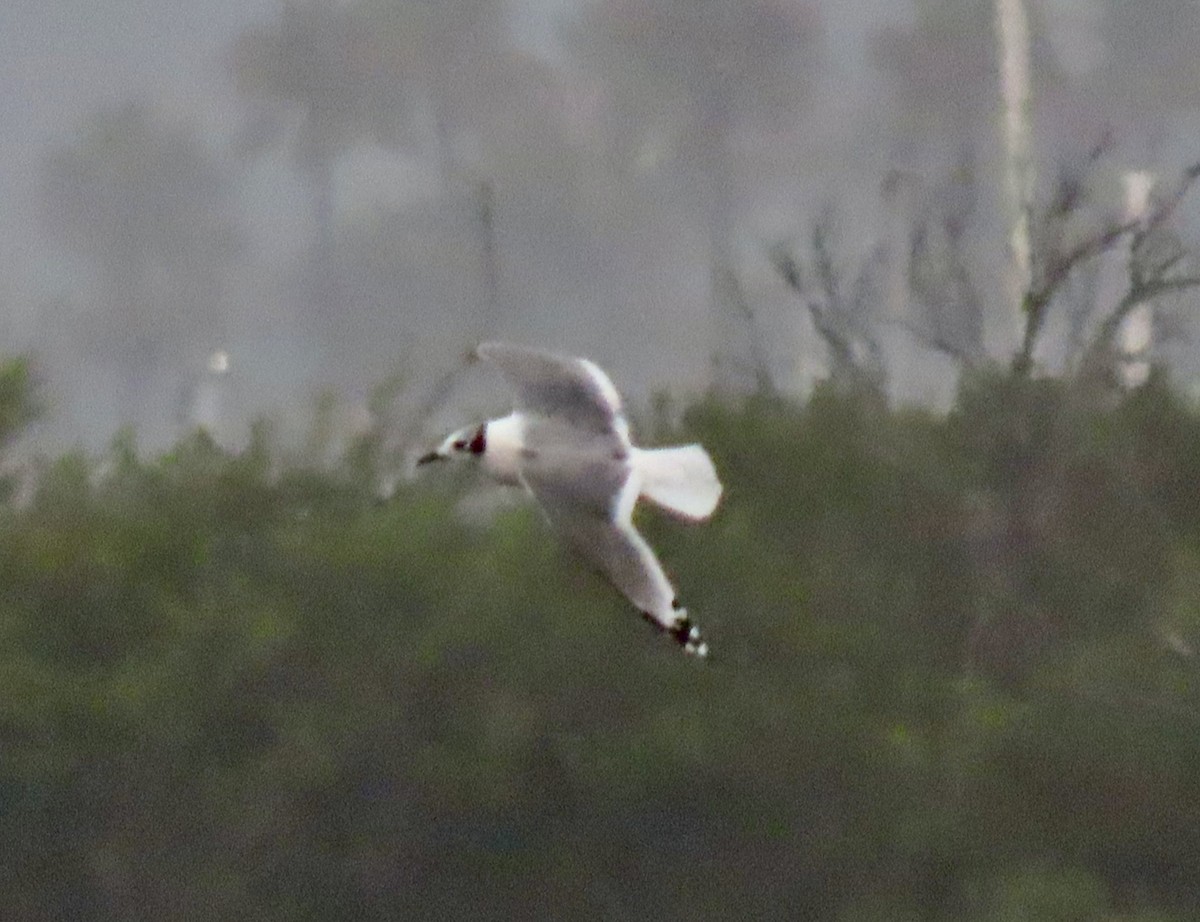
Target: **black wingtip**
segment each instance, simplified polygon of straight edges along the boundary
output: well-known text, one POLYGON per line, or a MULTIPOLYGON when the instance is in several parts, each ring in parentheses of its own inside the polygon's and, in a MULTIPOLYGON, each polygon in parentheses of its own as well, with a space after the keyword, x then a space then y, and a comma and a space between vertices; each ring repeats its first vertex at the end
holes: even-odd
POLYGON ((678 618, 672 626, 667 630, 670 634, 681 646, 687 643, 695 629, 688 618, 685 614, 683 617, 678 618))
POLYGON ((647 612, 643 612, 642 616, 660 632, 669 634, 674 641, 689 655, 702 659, 708 658, 709 648, 707 643, 702 637, 699 630, 690 620, 686 613, 676 619, 670 626, 666 626, 647 612))

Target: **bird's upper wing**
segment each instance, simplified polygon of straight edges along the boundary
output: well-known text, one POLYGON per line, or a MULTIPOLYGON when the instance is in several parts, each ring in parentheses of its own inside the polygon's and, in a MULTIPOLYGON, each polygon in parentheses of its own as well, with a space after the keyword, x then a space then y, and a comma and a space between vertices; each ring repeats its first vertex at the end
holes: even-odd
POLYGON ((627 463, 611 461, 591 461, 576 465, 528 463, 522 470, 522 479, 545 511, 552 524, 570 546, 590 562, 639 610, 667 626, 671 624, 675 613, 675 592, 653 551, 631 523, 630 516, 639 489, 627 463))
MULTIPOLYGON (((485 343, 476 348, 477 355, 496 366, 514 390, 517 410, 531 417, 539 417, 550 425, 542 427, 544 432, 552 433, 556 440, 567 436, 567 430, 573 430, 576 439, 615 436, 623 447, 629 446, 628 427, 623 414, 620 396, 608 376, 591 361, 503 343, 485 343)), ((526 443, 536 440, 539 422, 534 420, 535 431, 527 431, 526 443)))

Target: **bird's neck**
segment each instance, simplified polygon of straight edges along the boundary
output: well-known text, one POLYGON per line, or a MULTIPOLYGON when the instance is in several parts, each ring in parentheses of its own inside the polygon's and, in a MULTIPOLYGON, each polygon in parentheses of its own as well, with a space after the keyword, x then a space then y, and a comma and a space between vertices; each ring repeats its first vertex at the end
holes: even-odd
POLYGON ((519 471, 520 452, 523 444, 523 421, 513 414, 502 418, 488 421, 485 429, 486 447, 481 459, 484 469, 494 479, 501 483, 514 486, 520 484, 519 471))

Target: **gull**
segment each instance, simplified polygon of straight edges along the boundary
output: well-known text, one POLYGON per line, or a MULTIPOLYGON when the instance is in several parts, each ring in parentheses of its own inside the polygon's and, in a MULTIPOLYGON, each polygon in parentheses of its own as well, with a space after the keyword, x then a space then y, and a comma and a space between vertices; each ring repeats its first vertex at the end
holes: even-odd
POLYGON ((710 456, 699 444, 653 449, 633 447, 620 396, 608 376, 592 361, 510 344, 486 343, 476 348, 475 355, 496 367, 516 395, 512 414, 458 430, 416 462, 420 465, 455 459, 475 461, 495 482, 526 488, 566 543, 599 570, 659 631, 669 635, 686 653, 704 658, 709 647, 681 604, 652 549, 631 522, 637 500, 645 499, 685 521, 700 522, 712 516, 723 490, 710 456))

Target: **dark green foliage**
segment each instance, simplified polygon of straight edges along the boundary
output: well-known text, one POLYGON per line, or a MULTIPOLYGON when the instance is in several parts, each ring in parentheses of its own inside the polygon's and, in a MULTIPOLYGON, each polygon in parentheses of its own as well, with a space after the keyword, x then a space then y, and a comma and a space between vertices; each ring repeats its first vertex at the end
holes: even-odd
POLYGON ((0 361, 0 446, 6 445, 24 430, 42 411, 36 396, 35 380, 28 359, 16 358, 0 361))
POLYGON ((709 664, 686 660, 562 550, 527 505, 476 523, 459 513, 459 479, 426 478, 379 504, 371 491, 380 446, 362 441, 333 471, 282 467, 262 431, 245 454, 230 457, 202 435, 149 462, 123 436, 99 464, 68 455, 42 471, 30 501, 0 512, 0 915, 23 919, 564 919, 1093 920, 1185 920, 1200 914, 1200 698, 1193 647, 1200 645, 1200 422, 1157 380, 1116 406, 1099 406, 1063 383, 986 375, 970 381, 949 418, 892 411, 872 400, 819 391, 805 407, 764 398, 736 408, 712 400, 690 408, 679 431, 661 423, 655 440, 697 439, 709 446, 728 486, 727 501, 709 527, 688 530, 646 513, 641 520, 715 648, 709 664))
MULTIPOLYGON (((38 393, 37 379, 29 360, 23 357, 0 360, 0 451, 5 453, 29 426, 38 419, 43 409, 38 393)), ((8 500, 19 486, 20 475, 4 462, 5 456, 0 453, 0 502, 8 500)))

